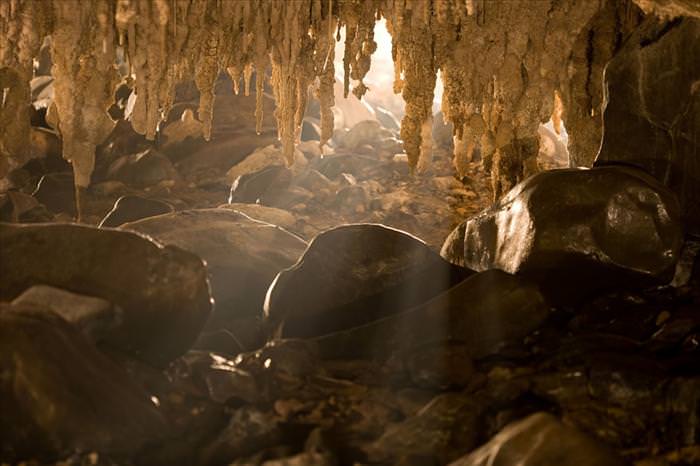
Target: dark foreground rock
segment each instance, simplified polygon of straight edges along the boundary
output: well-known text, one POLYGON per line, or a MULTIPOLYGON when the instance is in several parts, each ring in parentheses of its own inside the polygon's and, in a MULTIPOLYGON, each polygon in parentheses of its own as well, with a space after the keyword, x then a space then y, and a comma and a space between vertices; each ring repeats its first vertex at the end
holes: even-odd
POLYGON ((123 311, 123 323, 107 335, 101 343, 126 352, 155 365, 164 365, 190 348, 209 315, 211 305, 205 267, 200 258, 175 247, 162 247, 142 236, 129 232, 112 230, 69 224, 20 225, 0 224, 0 271, 3 278, 0 282, 0 300, 12 300, 31 285, 44 284, 91 296, 99 297, 119 306, 123 311))
POLYGON ((119 198, 115 203, 113 208, 103 219, 98 226, 103 227, 117 227, 129 222, 133 222, 141 219, 172 212, 174 210, 172 206, 166 202, 134 195, 127 195, 119 198))
POLYGON ((453 462, 449 466, 485 466, 489 465, 510 466, 543 466, 547 465, 570 466, 622 466, 626 464, 604 446, 574 428, 567 426, 548 413, 536 413, 522 420, 509 424, 499 434, 486 444, 465 457, 453 462))
POLYGON ((202 209, 185 211, 154 217, 123 225, 122 228, 145 234, 164 244, 177 246, 196 254, 206 261, 215 303, 215 311, 207 326, 207 331, 226 329, 230 341, 232 334, 247 350, 256 340, 255 324, 261 315, 265 292, 277 273, 296 262, 306 247, 306 241, 274 225, 252 219, 245 215, 229 209, 202 209))
POLYGON ((98 351, 78 330, 57 315, 43 308, 25 304, 9 305, 2 304, 0 309, 0 403, 2 418, 0 425, 0 461, 13 461, 26 458, 50 458, 78 451, 131 456, 147 444, 160 439, 167 430, 166 422, 146 391, 132 380, 124 370, 98 351))
POLYGON ((370 356, 384 358, 391 353, 406 354, 419 349, 424 353, 431 347, 453 344, 463 345, 470 355, 480 358, 496 353, 507 343, 520 340, 538 328, 549 315, 549 307, 536 287, 522 279, 497 270, 492 270, 473 275, 460 283, 425 303, 407 311, 386 317, 356 328, 320 337, 316 341, 324 357, 363 357, 370 356))
POLYGON ((313 240, 304 254, 294 266, 280 273, 269 289, 265 305, 265 316, 273 333, 287 337, 305 337, 316 336, 361 325, 415 306, 446 290, 466 277, 471 272, 447 263, 418 239, 403 232, 380 225, 361 224, 342 226, 322 233, 313 240))
POLYGON ((682 240, 679 206, 674 194, 654 179, 637 169, 624 167, 602 167, 589 170, 564 169, 540 173, 519 184, 493 207, 470 219, 449 236, 442 252, 448 260, 478 270, 496 268, 534 278, 556 301, 568 301, 611 286, 662 284, 671 280, 679 254, 682 240), (461 228, 465 228, 463 249, 457 244, 462 238, 461 228))

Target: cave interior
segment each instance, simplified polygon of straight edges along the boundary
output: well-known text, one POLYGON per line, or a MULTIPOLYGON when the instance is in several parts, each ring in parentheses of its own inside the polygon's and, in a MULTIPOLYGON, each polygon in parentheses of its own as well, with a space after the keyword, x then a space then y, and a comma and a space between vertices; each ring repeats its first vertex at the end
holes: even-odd
POLYGON ((531 466, 700 466, 700 0, 0 0, 0 465, 531 466))

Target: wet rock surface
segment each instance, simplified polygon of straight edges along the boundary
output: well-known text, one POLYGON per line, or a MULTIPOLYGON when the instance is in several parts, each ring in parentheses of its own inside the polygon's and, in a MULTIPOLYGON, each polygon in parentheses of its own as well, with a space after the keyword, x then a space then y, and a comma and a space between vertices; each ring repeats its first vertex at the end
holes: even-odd
POLYGON ((602 289, 611 283, 621 287, 626 284, 639 286, 668 283, 671 279, 678 259, 683 236, 679 207, 675 195, 646 174, 633 168, 619 167, 602 167, 589 170, 555 170, 535 175, 518 185, 493 207, 470 219, 451 234, 443 248, 447 259, 477 270, 496 268, 535 279, 558 301, 574 299, 602 289), (464 237, 463 251, 458 243, 464 237))
POLYGON ((424 302, 467 276, 471 272, 451 265, 442 259, 418 239, 402 232, 379 225, 362 224, 338 227, 318 235, 295 266, 280 273, 271 286, 265 304, 265 317, 272 332, 289 337, 303 337, 316 336, 365 324, 424 302))
POLYGON ((214 312, 207 325, 207 331, 220 331, 224 329, 231 334, 232 343, 239 342, 245 348, 230 349, 234 353, 243 349, 250 349, 257 341, 257 321, 260 317, 267 288, 277 273, 295 263, 306 247, 305 241, 277 226, 257 220, 230 209, 201 209, 182 211, 125 224, 120 228, 142 233, 165 245, 173 245, 196 254, 206 262, 215 305, 214 312))
POLYGON ((123 323, 108 335, 103 343, 129 353, 157 365, 163 365, 185 352, 190 347, 209 315, 211 305, 205 267, 200 258, 175 247, 161 247, 144 237, 128 232, 68 224, 22 225, 0 224, 0 263, 3 279, 0 285, 0 296, 4 300, 12 300, 31 285, 42 284, 66 289, 73 292, 102 298, 119 306, 123 311, 123 323))

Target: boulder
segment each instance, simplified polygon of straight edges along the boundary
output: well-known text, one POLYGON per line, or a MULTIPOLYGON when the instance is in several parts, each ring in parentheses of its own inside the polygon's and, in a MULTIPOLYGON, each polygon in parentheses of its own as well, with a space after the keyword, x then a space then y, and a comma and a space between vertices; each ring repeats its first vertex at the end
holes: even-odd
POLYGON ((154 149, 148 149, 144 151, 134 154, 124 156, 114 161, 109 167, 106 175, 108 179, 120 181, 130 186, 140 188, 144 188, 155 185, 163 181, 175 181, 177 174, 170 160, 164 155, 154 149))
POLYGON ((0 300, 12 300, 32 285, 45 284, 77 293, 102 298, 120 307, 123 312, 123 322, 105 337, 100 343, 132 355, 156 366, 164 365, 185 352, 194 342, 210 313, 211 305, 205 266, 199 258, 178 248, 169 246, 163 247, 140 235, 128 232, 70 224, 11 225, 0 223, 0 271, 3 279, 0 283, 0 300))
MULTIPOLYGON (((285 166, 286 164, 282 153, 282 149, 273 144, 264 147, 258 148, 248 155, 242 160, 228 170, 226 176, 229 183, 232 183, 241 176, 259 171, 270 166, 285 166)), ((306 159, 301 151, 295 149, 294 154, 294 168, 303 167, 307 163, 306 159)))
POLYGON ((43 458, 55 460, 77 451, 98 451, 102 454, 132 455, 147 444, 162 437, 169 427, 148 393, 121 368, 100 352, 76 329, 59 316, 44 308, 24 304, 8 305, 3 303, 0 307, 0 370, 3 375, 0 379, 0 411, 4 420, 0 424, 0 461, 14 463, 19 460, 43 458))
POLYGON ((553 170, 532 176, 514 188, 496 204, 465 222, 464 246, 460 249, 461 225, 449 237, 442 249, 445 259, 478 270, 495 268, 533 278, 557 302, 568 302, 613 285, 621 286, 628 285, 640 286, 665 283, 672 278, 682 241, 679 206, 675 195, 651 177, 636 169, 625 167, 602 167, 589 170, 569 169, 553 170))
POLYGON ((627 464, 614 454, 605 446, 574 428, 566 425, 550 414, 539 412, 519 421, 511 423, 486 444, 468 455, 449 464, 452 466, 485 466, 489 465, 510 466, 543 466, 547 465, 568 466, 621 466, 627 464))
POLYGON ((12 301, 12 305, 28 305, 50 310, 77 328, 92 341, 98 341, 105 338, 111 330, 117 327, 122 321, 122 310, 103 299, 74 293, 46 285, 33 285, 12 301))
POLYGON ((265 317, 274 333, 288 337, 310 337, 358 326, 401 311, 424 302, 465 278, 470 272, 445 262, 417 238, 398 230, 375 224, 358 224, 338 227, 320 234, 312 241, 304 254, 294 266, 281 272, 275 279, 268 292, 265 304, 265 317))
POLYGON ((253 219, 278 226, 290 231, 293 231, 297 221, 294 215, 285 210, 272 207, 264 206, 259 204, 241 203, 231 203, 218 206, 218 208, 231 210, 245 215, 253 219))
POLYGON ((258 203, 264 205, 275 205, 284 197, 292 179, 292 171, 284 166, 272 165, 251 173, 247 173, 236 178, 231 186, 229 198, 229 203, 258 203))
MULTIPOLYGON (((537 287, 522 278, 497 270, 491 270, 472 275, 429 301, 405 311, 347 330, 319 337, 315 340, 324 358, 350 358, 367 357, 382 360, 392 355, 410 363, 408 369, 414 373, 410 366, 414 356, 418 350, 427 356, 431 352, 450 352, 442 347, 447 344, 454 346, 459 359, 468 356, 479 359, 497 353, 509 343, 517 343, 542 326, 549 315, 550 308, 537 287)), ((373 309, 380 306, 370 302, 358 309, 373 309)), ((398 298, 393 308, 399 308, 403 298, 398 298)))
POLYGON ((700 19, 684 17, 670 22, 651 16, 640 26, 606 67, 604 77, 603 137, 595 165, 618 163, 641 167, 665 184, 678 196, 687 230, 700 235, 700 159, 698 155, 700 124, 700 65, 700 19))
POLYGON ((274 225, 255 220, 243 214, 227 209, 202 209, 183 211, 124 224, 122 228, 148 235, 163 244, 176 246, 196 254, 206 262, 215 303, 215 311, 207 325, 207 332, 223 328, 235 335, 244 348, 250 349, 252 334, 237 326, 236 322, 242 325, 241 320, 254 321, 260 317, 266 291, 276 274, 295 263, 306 247, 306 241, 274 225))
POLYGON ((50 173, 41 177, 32 195, 38 202, 44 205, 53 214, 64 213, 75 216, 76 212, 75 197, 75 190, 72 173, 50 173))
POLYGON ((117 227, 125 223, 172 212, 174 211, 173 206, 166 202, 155 199, 150 199, 135 195, 126 195, 118 198, 112 209, 103 219, 100 223, 98 227, 117 227))

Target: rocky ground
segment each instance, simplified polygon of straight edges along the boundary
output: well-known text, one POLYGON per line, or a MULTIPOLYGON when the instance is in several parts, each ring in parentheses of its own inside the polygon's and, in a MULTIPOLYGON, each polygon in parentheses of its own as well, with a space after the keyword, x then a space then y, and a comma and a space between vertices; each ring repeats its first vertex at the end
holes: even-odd
POLYGON ((672 193, 640 171, 615 167, 545 172, 516 187, 493 207, 489 177, 476 161, 469 177, 457 180, 445 149, 438 147, 429 174, 410 175, 395 132, 388 124, 365 123, 335 134, 333 147, 322 154, 314 142, 302 142, 292 169, 283 164, 268 120, 262 134, 252 136, 251 98, 220 97, 211 143, 202 142, 190 111, 195 99, 184 90, 162 137, 153 144, 136 135, 123 120, 99 152, 93 185, 81 195, 82 225, 71 223, 76 213, 70 167, 60 159, 60 140, 36 111, 33 149, 38 157, 11 176, 12 189, 2 196, 0 315, 0 462, 11 464, 114 465, 166 464, 301 465, 610 465, 663 466, 700 464, 700 241, 684 235, 677 201, 672 193))

